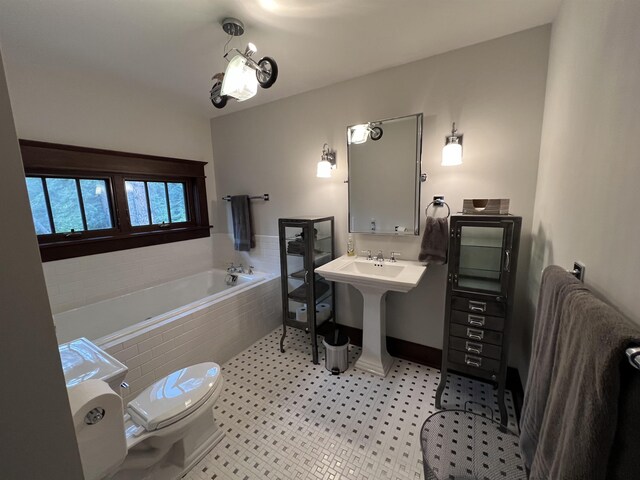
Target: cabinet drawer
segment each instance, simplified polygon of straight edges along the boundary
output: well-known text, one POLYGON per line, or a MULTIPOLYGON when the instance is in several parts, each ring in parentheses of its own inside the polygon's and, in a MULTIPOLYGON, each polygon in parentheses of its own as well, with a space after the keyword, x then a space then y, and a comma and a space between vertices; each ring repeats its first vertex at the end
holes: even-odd
POLYGON ((486 343, 490 343, 501 347, 503 335, 501 333, 474 327, 450 323, 450 335, 463 338, 486 343))
POLYGON ((449 351, 449 361, 455 363, 463 365, 472 368, 495 373, 499 372, 500 366, 500 362, 496 360, 480 356, 453 350, 449 351))
POLYGON ((454 337, 450 337, 449 344, 450 349, 456 350, 468 353, 472 355, 479 355, 497 360, 500 360, 501 356, 501 347, 481 342, 454 337))
POLYGON ((463 312, 464 311, 451 310, 451 321, 459 324, 493 330, 502 331, 504 327, 504 318, 500 317, 495 317, 482 314, 463 312))
POLYGON ((451 306, 453 309, 482 315, 483 314, 497 316, 504 316, 506 307, 504 303, 488 300, 481 300, 462 297, 457 297, 453 296, 451 300, 451 306))

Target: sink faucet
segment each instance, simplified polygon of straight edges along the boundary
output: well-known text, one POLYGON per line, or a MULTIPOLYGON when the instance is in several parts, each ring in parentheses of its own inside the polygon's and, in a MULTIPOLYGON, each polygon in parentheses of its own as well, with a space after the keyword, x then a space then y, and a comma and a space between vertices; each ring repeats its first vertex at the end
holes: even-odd
POLYGON ((368 260, 372 260, 373 258, 371 252, 371 250, 364 250, 360 253, 362 253, 367 255, 366 259, 368 260))
POLYGON ((377 255, 376 257, 376 261, 379 262, 383 262, 384 260, 384 258, 382 250, 379 250, 377 255))

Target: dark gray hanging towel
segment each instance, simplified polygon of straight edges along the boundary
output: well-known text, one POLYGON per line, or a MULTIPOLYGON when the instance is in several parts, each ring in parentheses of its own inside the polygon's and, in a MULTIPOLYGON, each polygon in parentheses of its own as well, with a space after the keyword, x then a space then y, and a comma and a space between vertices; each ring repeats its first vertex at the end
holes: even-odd
POLYGON ((530 469, 538 446, 540 432, 550 394, 550 389, 554 364, 560 319, 561 305, 569 292, 587 289, 579 280, 558 266, 549 266, 543 272, 533 330, 532 349, 528 376, 520 421, 520 446, 526 468, 530 469))
POLYGON ((422 262, 426 262, 434 264, 446 264, 447 260, 448 244, 448 222, 447 218, 435 218, 427 215, 425 229, 421 243, 421 247, 418 259, 422 262))
POLYGON ((638 478, 640 439, 637 432, 640 425, 640 397, 622 398, 621 393, 637 395, 637 389, 623 382, 640 382, 640 371, 628 376, 623 373, 630 369, 625 354, 626 347, 640 342, 640 328, 630 323, 613 308, 597 298, 590 291, 572 291, 563 302, 556 351, 556 358, 548 403, 540 435, 539 443, 531 470, 530 479, 594 480, 638 478), (632 425, 634 431, 624 437, 619 432, 620 425, 632 425))
POLYGON ((231 197, 231 208, 233 221, 234 239, 234 249, 240 251, 250 251, 251 248, 255 248, 255 238, 252 227, 252 221, 250 207, 250 200, 248 195, 237 195, 231 197))

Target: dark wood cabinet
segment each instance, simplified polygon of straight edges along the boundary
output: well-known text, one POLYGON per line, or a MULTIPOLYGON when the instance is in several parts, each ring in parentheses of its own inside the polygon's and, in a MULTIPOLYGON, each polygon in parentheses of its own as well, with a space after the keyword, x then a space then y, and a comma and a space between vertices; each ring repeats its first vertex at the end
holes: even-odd
POLYGON ((287 327, 302 329, 309 333, 312 350, 313 363, 318 365, 318 344, 317 339, 318 327, 331 320, 335 329, 335 290, 334 283, 322 278, 315 272, 316 268, 334 259, 334 216, 328 217, 292 217, 279 219, 279 234, 283 314, 283 332, 280 343, 280 349, 284 353, 284 342, 286 337, 287 327))
POLYGON ((504 399, 507 367, 509 335, 512 321, 513 302, 521 224, 521 217, 506 215, 455 215, 451 217, 449 257, 441 379, 436 394, 436 407, 441 409, 441 397, 446 385, 449 372, 472 376, 492 383, 498 388, 498 402, 502 424, 507 425, 507 414, 504 399))

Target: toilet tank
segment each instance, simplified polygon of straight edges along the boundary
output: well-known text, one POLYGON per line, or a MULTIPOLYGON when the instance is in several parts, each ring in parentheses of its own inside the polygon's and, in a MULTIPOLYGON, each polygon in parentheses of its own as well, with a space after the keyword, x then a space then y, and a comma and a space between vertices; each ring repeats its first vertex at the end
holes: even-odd
POLYGON ((63 368, 66 386, 71 387, 86 380, 92 379, 101 380, 107 383, 117 394, 121 394, 120 386, 129 370, 126 366, 84 337, 59 345, 59 351, 63 368))

